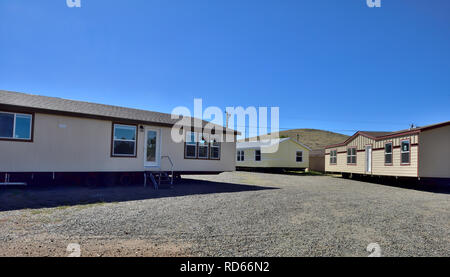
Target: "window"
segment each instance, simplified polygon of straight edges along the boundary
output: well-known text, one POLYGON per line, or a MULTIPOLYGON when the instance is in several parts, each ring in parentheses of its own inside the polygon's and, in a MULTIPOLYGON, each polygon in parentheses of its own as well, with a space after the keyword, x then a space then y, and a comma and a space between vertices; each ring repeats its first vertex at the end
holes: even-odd
POLYGON ((129 157, 136 157, 136 142, 137 126, 131 125, 113 124, 113 143, 112 148, 113 146, 112 156, 129 157))
POLYGON ((261 161, 261 150, 255 150, 255 161, 261 161))
POLYGON ((401 164, 409 164, 410 162, 410 141, 408 140, 404 140, 406 141, 401 141, 401 164))
POLYGON ((186 132, 185 151, 185 159, 201 159, 220 160, 221 150, 221 143, 216 141, 213 137, 215 135, 206 134, 202 134, 194 132, 186 132))
POLYGON ((146 146, 146 160, 147 164, 156 164, 157 162, 158 143, 158 132, 154 130, 147 130, 146 139, 147 139, 146 146))
POLYGON ((331 150, 330 153, 330 164, 336 164, 337 162, 337 150, 331 150))
POLYGON ((208 159, 209 155, 209 142, 205 137, 208 135, 204 134, 200 139, 198 143, 198 158, 201 159, 208 159))
POLYGON ((186 135, 185 153, 185 157, 188 158, 197 158, 197 134, 193 132, 187 132, 186 135))
POLYGON ((220 159, 220 143, 213 140, 210 144, 210 158, 213 159, 220 159))
POLYGON ((7 139, 16 140, 31 141, 32 137, 32 114, 24 114, 4 112, 0 112, 0 139, 7 139))
POLYGON ((351 147, 353 148, 348 148, 347 151, 347 164, 356 164, 357 160, 357 156, 356 155, 357 151, 356 147, 351 147))
POLYGON ((296 162, 303 162, 303 152, 301 151, 297 151, 296 154, 296 162))
POLYGON ((393 146, 392 142, 390 142, 385 144, 385 164, 388 165, 392 165, 393 146))
POLYGON ((237 150, 237 161, 244 161, 244 152, 243 150, 239 150, 238 152, 237 150))

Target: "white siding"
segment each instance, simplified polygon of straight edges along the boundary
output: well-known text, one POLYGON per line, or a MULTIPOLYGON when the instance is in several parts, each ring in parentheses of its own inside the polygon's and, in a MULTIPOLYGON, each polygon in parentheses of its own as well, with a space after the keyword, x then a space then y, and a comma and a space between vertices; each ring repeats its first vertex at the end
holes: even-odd
MULTIPOLYGON (((52 115, 35 113, 34 142, 0 141, 0 172, 75 172, 98 171, 144 171, 144 150, 145 132, 138 132, 137 158, 125 158, 111 157, 111 147, 112 125, 111 121, 52 115), (60 128, 58 124, 64 124, 67 128, 60 128)), ((235 143, 222 143, 220 160, 194 160, 184 159, 184 143, 176 143, 171 140, 170 127, 153 127, 161 130, 161 156, 170 156, 174 163, 174 170, 179 171, 235 171, 235 143)), ((161 168, 153 168, 153 170, 170 170, 170 165, 166 159, 161 159, 161 168)))
POLYGON ((279 146, 278 151, 274 153, 262 153, 261 161, 255 161, 255 149, 245 149, 245 161, 236 161, 236 166, 243 167, 278 168, 309 168, 309 150, 297 143, 290 140, 287 140, 280 143, 279 146), (303 151, 303 162, 296 162, 296 151, 303 151))

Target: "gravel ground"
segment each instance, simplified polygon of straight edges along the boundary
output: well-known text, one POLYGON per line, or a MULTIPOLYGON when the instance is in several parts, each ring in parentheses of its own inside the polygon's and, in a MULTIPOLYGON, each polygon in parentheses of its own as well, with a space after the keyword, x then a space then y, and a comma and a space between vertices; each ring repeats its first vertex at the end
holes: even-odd
POLYGON ((448 191, 433 192, 401 188, 325 176, 298 176, 241 172, 234 172, 211 176, 194 176, 171 189, 155 191, 150 188, 136 187, 90 188, 64 188, 41 190, 0 190, 0 256, 68 256, 66 249, 69 243, 80 243, 82 256, 368 256, 367 247, 370 243, 379 243, 383 256, 450 256, 450 195, 448 191))

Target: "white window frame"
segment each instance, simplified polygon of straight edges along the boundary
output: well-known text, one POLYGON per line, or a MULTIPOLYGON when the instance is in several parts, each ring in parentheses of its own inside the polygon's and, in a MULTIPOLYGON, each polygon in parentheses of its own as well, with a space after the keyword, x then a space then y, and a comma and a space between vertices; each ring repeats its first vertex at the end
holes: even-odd
POLYGON ((330 150, 330 164, 332 165, 336 165, 337 163, 337 151, 335 148, 334 150, 330 150), (333 158, 334 160, 336 162, 333 162, 333 158))
POLYGON ((198 157, 198 133, 189 131, 186 132, 185 147, 185 158, 188 159, 197 159, 198 157), (195 156, 188 156, 187 147, 190 146, 194 146, 195 148, 195 152, 194 150, 195 156), (191 135, 194 134, 194 142, 191 142, 191 135), (188 139, 189 137, 189 141, 188 143, 188 139))
POLYGON ((238 150, 237 153, 237 161, 245 161, 245 157, 244 150, 238 150))
POLYGON ((384 155, 384 164, 387 165, 393 165, 393 142, 391 141, 389 142, 387 142, 385 143, 384 152, 385 150, 384 155), (391 151, 390 153, 386 152, 386 147, 389 143, 391 146, 391 151), (389 155, 391 156, 391 162, 389 163, 386 162, 386 156, 389 155))
POLYGON ((303 163, 303 151, 296 151, 296 162, 301 163, 303 163), (301 161, 298 161, 299 156, 301 159, 301 161), (301 153, 301 155, 300 156, 297 154, 301 153))
POLYGON ((347 150, 347 164, 350 165, 357 165, 357 151, 358 153, 357 147, 348 147, 347 150), (352 157, 355 157, 355 161, 353 164, 352 160, 352 157), (352 152, 354 151, 352 151, 354 148, 355 153, 353 155, 352 152), (350 163, 348 160, 349 156, 350 158, 350 163), (348 151, 350 150, 350 156, 348 152, 348 151))
POLYGON ((400 141, 400 161, 401 165, 407 165, 411 164, 411 140, 407 139, 405 139, 400 141), (406 154, 404 153, 408 153, 408 158, 409 156, 408 162, 403 162, 402 159, 403 154, 406 154), (402 148, 403 142, 408 142, 408 151, 403 151, 403 146, 402 148))
POLYGON ((9 114, 10 114, 14 115, 13 124, 13 128, 12 137, 0 137, 0 139, 14 140, 21 141, 31 141, 32 139, 33 120, 33 114, 17 113, 12 112, 0 111, 0 113, 9 114), (30 134, 29 138, 16 138, 16 121, 17 115, 30 117, 30 123, 29 134, 30 134))
POLYGON ((209 150, 210 152, 209 141, 209 136, 206 134, 199 134, 199 137, 197 147, 197 151, 198 151, 197 155, 198 159, 209 159, 210 155, 209 150), (206 157, 200 157, 200 149, 202 148, 206 148, 206 157), (200 141, 204 141, 205 143, 203 144, 202 145, 200 141), (201 138, 200 136, 201 135, 201 138))
POLYGON ((221 155, 220 150, 221 152, 221 143, 219 142, 215 142, 213 139, 210 143, 210 151, 209 149, 210 153, 210 159, 213 160, 220 160, 221 155), (218 157, 212 157, 213 149, 213 148, 217 148, 218 150, 218 157), (213 145, 216 143, 217 143, 217 145, 213 145))
POLYGON ((136 125, 130 125, 117 123, 113 123, 113 128, 112 147, 112 156, 115 157, 136 157, 137 155, 137 146, 138 126, 136 125), (115 141, 134 142, 134 150, 133 154, 116 154, 115 151, 114 142, 117 142, 115 141), (129 128, 130 127, 134 128, 135 130, 135 138, 134 140, 124 139, 116 139, 115 136, 116 130, 116 126, 125 127, 129 128))
POLYGON ((262 160, 262 154, 260 149, 255 149, 255 157, 254 157, 256 162, 261 162, 262 160), (257 156, 259 156, 259 160, 257 160, 257 156), (259 155, 257 155, 257 153, 259 150, 259 155))

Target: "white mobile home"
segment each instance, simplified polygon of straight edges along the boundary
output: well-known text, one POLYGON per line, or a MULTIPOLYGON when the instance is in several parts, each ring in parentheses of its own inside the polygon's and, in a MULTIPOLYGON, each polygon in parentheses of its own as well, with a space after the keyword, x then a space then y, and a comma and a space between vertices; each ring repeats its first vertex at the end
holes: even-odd
MULTIPOLYGON (((0 90, 0 183, 8 183, 23 182, 30 183, 39 178, 54 180, 65 179, 95 182, 112 182, 117 180, 123 183, 142 182, 146 172, 163 173, 173 173, 171 177, 186 174, 216 174, 222 172, 235 170, 235 142, 220 142, 216 140, 215 130, 183 130, 189 139, 185 142, 177 143, 171 139, 171 128, 177 120, 173 120, 169 114, 84 102, 0 90)), ((238 134, 233 130, 227 129, 222 132, 232 132, 234 137, 238 134)), ((207 123, 202 121, 203 126, 207 123)))
POLYGON ((311 149, 307 146, 297 141, 290 138, 282 138, 280 139, 273 139, 270 144, 264 141, 250 142, 238 142, 236 148, 236 165, 237 169, 244 170, 264 171, 291 170, 304 170, 309 167, 309 154, 311 149), (278 147, 277 151, 270 151, 276 144, 278 147))
POLYGON ((325 168, 327 172, 336 172, 341 173, 346 177, 353 175, 369 175, 403 177, 428 178, 439 178, 443 179, 450 178, 450 121, 396 132, 373 132, 359 131, 342 143, 328 146, 325 149, 326 158, 325 161, 325 168))

